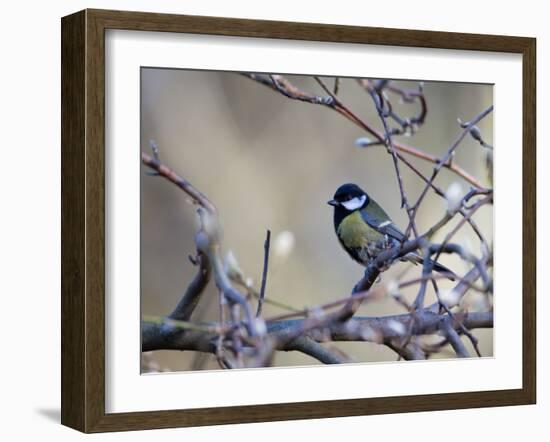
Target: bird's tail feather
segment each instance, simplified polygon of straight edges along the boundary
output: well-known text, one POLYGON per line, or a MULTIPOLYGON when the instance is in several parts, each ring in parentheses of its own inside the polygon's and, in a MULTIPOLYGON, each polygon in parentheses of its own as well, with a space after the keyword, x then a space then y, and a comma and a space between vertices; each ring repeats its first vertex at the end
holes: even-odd
MULTIPOLYGON (((448 274, 447 278, 454 282, 457 276, 451 270, 435 261, 431 260, 431 263, 434 270, 439 273, 448 274)), ((410 253, 405 257, 416 264, 423 264, 423 258, 416 253, 410 253)))

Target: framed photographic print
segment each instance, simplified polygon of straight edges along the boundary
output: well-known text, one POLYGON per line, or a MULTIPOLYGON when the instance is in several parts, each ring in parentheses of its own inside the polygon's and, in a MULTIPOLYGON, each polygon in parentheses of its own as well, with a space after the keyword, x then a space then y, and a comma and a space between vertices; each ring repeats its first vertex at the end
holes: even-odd
POLYGON ((95 10, 87 10, 62 18, 62 423, 85 432, 96 432, 524 404, 536 402, 535 311, 535 40, 530 38, 95 10))

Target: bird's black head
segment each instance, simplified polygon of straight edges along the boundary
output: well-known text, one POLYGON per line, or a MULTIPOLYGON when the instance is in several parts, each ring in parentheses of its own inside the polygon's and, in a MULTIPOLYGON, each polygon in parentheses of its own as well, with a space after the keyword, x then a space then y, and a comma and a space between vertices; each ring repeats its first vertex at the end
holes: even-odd
POLYGON ((332 200, 328 201, 329 205, 333 206, 337 209, 343 210, 350 212, 364 208, 369 202, 369 198, 366 192, 361 189, 357 184, 348 183, 339 187, 336 191, 332 200))

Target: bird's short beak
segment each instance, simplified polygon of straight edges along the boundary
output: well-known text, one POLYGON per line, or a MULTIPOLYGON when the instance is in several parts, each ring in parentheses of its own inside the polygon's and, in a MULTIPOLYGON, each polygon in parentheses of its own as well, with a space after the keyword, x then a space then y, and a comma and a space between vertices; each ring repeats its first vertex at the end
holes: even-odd
POLYGON ((338 201, 337 201, 333 199, 331 200, 330 200, 326 203, 328 204, 335 207, 339 205, 338 201))

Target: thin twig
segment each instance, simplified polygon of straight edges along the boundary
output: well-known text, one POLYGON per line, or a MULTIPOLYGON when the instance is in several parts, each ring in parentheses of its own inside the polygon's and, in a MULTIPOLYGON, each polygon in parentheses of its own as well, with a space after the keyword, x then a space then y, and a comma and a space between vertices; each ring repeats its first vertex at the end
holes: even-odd
POLYGON ((161 176, 167 179, 183 190, 192 200, 196 204, 200 205, 211 213, 215 214, 217 211, 215 207, 206 196, 199 191, 186 180, 180 176, 174 171, 167 166, 163 164, 156 158, 154 158, 143 152, 142 153, 142 163, 154 170, 161 176))
MULTIPOLYGON (((401 200, 401 208, 404 208, 407 214, 413 232, 415 236, 418 236, 418 232, 416 226, 414 214, 411 210, 404 187, 399 161, 393 139, 387 123, 384 111, 384 101, 383 94, 372 89, 370 92, 372 98, 376 109, 383 126, 385 135, 386 144, 392 157, 395 173, 397 179, 401 200)), ((402 243, 406 240, 407 236, 403 236, 402 243)))
POLYGON ((335 77, 334 84, 334 88, 333 93, 336 97, 338 95, 340 86, 340 79, 339 77, 335 77))
POLYGON ((262 312, 263 302, 264 304, 266 285, 267 281, 268 265, 269 260, 270 242, 271 232, 268 228, 267 232, 266 237, 264 244, 264 263, 263 267, 261 287, 258 300, 258 304, 257 308, 256 317, 260 317, 262 312))

